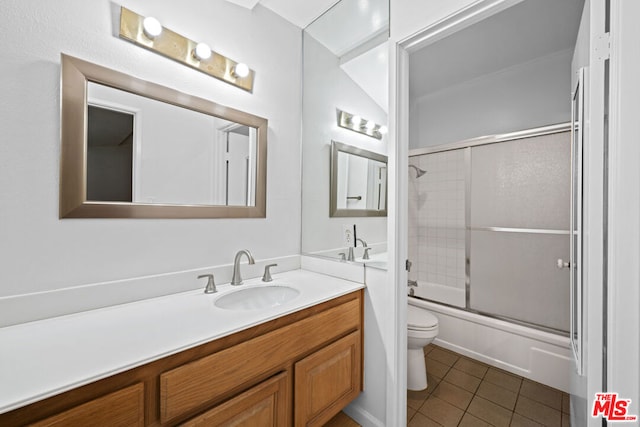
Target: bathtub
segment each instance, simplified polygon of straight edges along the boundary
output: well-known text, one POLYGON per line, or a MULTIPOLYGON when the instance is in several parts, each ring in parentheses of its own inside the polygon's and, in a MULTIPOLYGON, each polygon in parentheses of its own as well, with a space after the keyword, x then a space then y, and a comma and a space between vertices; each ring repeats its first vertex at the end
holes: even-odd
POLYGON ((439 321, 439 333, 434 343, 440 346, 504 370, 564 391, 568 393, 572 360, 569 337, 539 330, 532 328, 455 308, 409 296, 408 300, 409 304, 426 309, 436 315, 439 321))

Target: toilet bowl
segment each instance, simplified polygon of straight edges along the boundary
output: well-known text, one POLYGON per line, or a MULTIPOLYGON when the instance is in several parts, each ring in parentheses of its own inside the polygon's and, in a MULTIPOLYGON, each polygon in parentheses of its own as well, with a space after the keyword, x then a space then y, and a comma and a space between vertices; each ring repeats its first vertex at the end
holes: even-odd
POLYGON ((425 389, 427 386, 426 366, 424 352, 424 347, 433 341, 438 333, 438 321, 437 317, 428 311, 418 307, 409 304, 407 313, 408 335, 408 352, 407 375, 407 389, 416 391, 425 389))

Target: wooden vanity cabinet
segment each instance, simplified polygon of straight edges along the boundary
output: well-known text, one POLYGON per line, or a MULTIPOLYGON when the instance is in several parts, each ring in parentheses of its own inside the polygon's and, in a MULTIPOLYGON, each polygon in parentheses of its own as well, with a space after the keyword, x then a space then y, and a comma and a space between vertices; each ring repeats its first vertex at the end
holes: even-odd
POLYGON ((226 402, 213 408, 202 414, 182 424, 183 427, 207 427, 230 426, 238 427, 243 426, 249 427, 264 426, 285 426, 290 425, 290 399, 288 387, 288 375, 286 372, 278 375, 257 385, 226 402))
POLYGON ((3 427, 31 425, 42 426, 192 426, 321 426, 341 410, 361 392, 362 384, 363 290, 351 293, 139 367, 4 414, 0 414, 0 423, 3 427))
POLYGON ((359 394, 361 390, 362 374, 361 347, 361 331, 356 331, 303 359, 295 364, 295 426, 322 426, 359 394))
POLYGON ((95 425, 100 425, 117 427, 144 426, 144 384, 136 384, 93 400, 30 425, 36 427, 90 426, 95 425))

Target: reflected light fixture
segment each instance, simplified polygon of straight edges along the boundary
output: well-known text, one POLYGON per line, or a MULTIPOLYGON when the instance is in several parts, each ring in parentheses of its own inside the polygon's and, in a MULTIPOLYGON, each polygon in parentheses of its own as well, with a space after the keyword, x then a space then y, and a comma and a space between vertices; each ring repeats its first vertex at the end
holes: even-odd
POLYGON ((246 64, 242 63, 238 63, 234 68, 233 70, 233 74, 238 77, 243 78, 248 76, 250 71, 248 66, 246 64))
POLYGON ((376 139, 381 140, 383 135, 387 133, 387 126, 377 124, 371 120, 367 120, 356 114, 353 114, 337 109, 338 117, 338 126, 343 128, 363 134, 376 139))
POLYGON ((237 62, 211 50, 207 44, 189 39, 169 29, 162 26, 156 18, 142 16, 124 7, 121 7, 119 37, 144 48, 160 54, 166 57, 249 92, 253 91, 255 72, 249 68, 246 64, 237 62))

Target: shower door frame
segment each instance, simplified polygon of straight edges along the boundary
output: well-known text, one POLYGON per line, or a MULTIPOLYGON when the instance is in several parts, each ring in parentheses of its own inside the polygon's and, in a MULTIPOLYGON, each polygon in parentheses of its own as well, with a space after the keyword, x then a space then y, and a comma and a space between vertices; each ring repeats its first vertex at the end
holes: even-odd
POLYGON ((570 230, 535 229, 521 228, 487 227, 474 228, 470 227, 471 213, 470 205, 471 199, 471 149, 474 147, 554 134, 572 131, 572 122, 558 124, 528 129, 514 132, 478 137, 440 145, 409 150, 408 158, 456 150, 464 150, 465 162, 465 306, 463 307, 425 298, 419 298, 438 304, 491 318, 509 322, 566 337, 570 337, 570 332, 528 322, 513 318, 471 308, 470 297, 471 288, 470 277, 470 263, 471 231, 484 231, 557 235, 570 235, 570 230))

